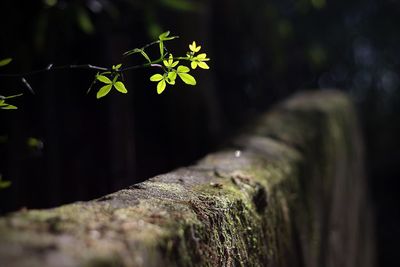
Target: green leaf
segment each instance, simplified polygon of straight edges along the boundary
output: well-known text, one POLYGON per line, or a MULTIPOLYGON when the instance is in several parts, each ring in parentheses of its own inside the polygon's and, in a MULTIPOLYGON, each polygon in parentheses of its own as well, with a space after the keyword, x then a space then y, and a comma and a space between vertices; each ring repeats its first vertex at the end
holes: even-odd
POLYGON ((176 78, 177 76, 176 72, 172 71, 168 73, 167 78, 166 80, 168 84, 174 85, 175 83, 176 78))
POLYGON ((187 73, 182 73, 178 72, 178 76, 182 79, 183 82, 189 85, 196 85, 196 81, 194 77, 191 75, 187 73))
POLYGON ((125 86, 121 81, 117 81, 114 85, 114 86, 119 92, 123 93, 127 93, 127 90, 125 86))
POLYGON ((207 63, 201 61, 197 63, 200 68, 205 69, 209 69, 209 67, 207 63))
POLYGON ((173 62, 170 67, 172 68, 176 67, 179 63, 179 61, 175 61, 177 62, 173 62))
POLYGON ((103 97, 109 93, 112 87, 112 84, 108 84, 100 88, 100 90, 98 91, 96 96, 97 98, 98 99, 102 97, 103 97))
POLYGON ((198 55, 195 57, 202 61, 207 61, 210 59, 205 57, 207 57, 206 53, 202 53, 198 55))
POLYGON ((119 70, 121 68, 122 64, 116 64, 118 65, 113 65, 112 68, 114 70, 119 70))
POLYGON ((1 60, 0 61, 0 67, 4 66, 8 64, 12 61, 12 58, 6 58, 1 60))
POLYGON ((105 83, 106 84, 112 84, 112 81, 107 77, 103 75, 99 75, 95 78, 101 82, 105 83))
POLYGON ((1 109, 8 110, 13 110, 18 109, 16 106, 5 103, 3 103, 0 107, 1 109))
POLYGON ((157 93, 160 94, 164 91, 166 87, 166 83, 165 80, 161 80, 157 85, 157 93))
POLYGON ((165 40, 165 38, 167 38, 169 36, 170 32, 171 31, 167 31, 159 35, 159 39, 161 40, 165 40))
POLYGON ((7 99, 15 98, 24 95, 22 94, 16 94, 18 95, 4 96, 0 95, 0 109, 8 110, 12 110, 19 109, 15 106, 7 103, 4 101, 7 99))
POLYGON ((178 73, 186 73, 190 71, 190 69, 188 67, 181 65, 177 68, 178 73))
POLYGON ((157 82, 163 79, 164 78, 163 75, 159 74, 155 74, 150 77, 150 81, 157 82))
POLYGON ((169 36, 170 32, 171 31, 166 31, 168 32, 165 32, 160 35, 159 36, 159 40, 162 41, 167 41, 172 40, 180 37, 176 36, 169 36))
POLYGON ((172 72, 169 72, 167 77, 168 77, 169 80, 175 80, 177 76, 177 73, 174 71, 170 71, 172 72))

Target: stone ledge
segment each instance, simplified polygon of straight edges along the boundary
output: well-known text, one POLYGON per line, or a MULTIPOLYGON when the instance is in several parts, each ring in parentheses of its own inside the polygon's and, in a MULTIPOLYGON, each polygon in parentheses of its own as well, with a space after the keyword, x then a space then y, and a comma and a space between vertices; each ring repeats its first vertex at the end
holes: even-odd
POLYGON ((51 209, 22 211, 10 214, 0 219, 0 263, 4 266, 170 266, 373 266, 374 256, 372 223, 366 193, 365 178, 363 174, 362 147, 352 104, 346 96, 337 91, 317 91, 298 94, 274 108, 238 137, 225 150, 210 154, 193 166, 186 167, 152 178, 147 181, 92 201, 75 203, 51 209))

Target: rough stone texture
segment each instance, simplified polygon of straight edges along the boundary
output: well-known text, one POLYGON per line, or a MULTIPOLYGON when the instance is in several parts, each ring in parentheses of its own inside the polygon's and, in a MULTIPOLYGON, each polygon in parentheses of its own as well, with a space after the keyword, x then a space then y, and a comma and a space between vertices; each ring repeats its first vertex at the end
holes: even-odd
POLYGON ((303 92, 284 102, 262 117, 231 143, 225 150, 210 154, 195 165, 157 176, 147 181, 90 202, 80 202, 47 210, 19 211, 0 219, 0 266, 69 266, 336 266, 374 266, 374 250, 372 218, 367 198, 359 131, 352 104, 346 96, 336 91, 303 92))

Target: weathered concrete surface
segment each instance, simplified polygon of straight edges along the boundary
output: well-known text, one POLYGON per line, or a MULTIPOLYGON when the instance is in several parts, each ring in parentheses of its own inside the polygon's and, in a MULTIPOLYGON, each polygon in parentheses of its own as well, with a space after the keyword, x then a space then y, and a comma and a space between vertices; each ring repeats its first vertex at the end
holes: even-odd
POLYGON ((337 91, 320 91, 300 93, 273 109, 235 140, 224 150, 207 156, 195 165, 157 176, 145 182, 89 202, 80 202, 48 210, 34 210, 17 212, 0 219, 0 266, 196 266, 374 266, 374 247, 371 216, 366 194, 360 138, 353 108, 347 97, 337 91))

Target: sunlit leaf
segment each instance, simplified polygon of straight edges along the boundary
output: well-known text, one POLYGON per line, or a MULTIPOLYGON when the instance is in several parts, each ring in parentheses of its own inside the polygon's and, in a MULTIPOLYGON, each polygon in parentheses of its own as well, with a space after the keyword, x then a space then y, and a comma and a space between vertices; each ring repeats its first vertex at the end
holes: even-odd
POLYGON ((198 55, 195 57, 201 61, 209 61, 209 58, 205 58, 207 57, 206 53, 202 53, 198 55))
POLYGON ((171 68, 172 68, 176 67, 179 63, 179 61, 176 61, 171 64, 171 68))
POLYGON ((161 80, 157 85, 157 93, 160 94, 163 92, 166 87, 166 83, 165 80, 161 80))
POLYGON ((188 67, 181 65, 177 68, 178 73, 186 73, 190 71, 190 69, 188 67))
POLYGON ((170 32, 171 31, 166 31, 168 32, 165 32, 160 35, 159 36, 159 40, 162 41, 167 41, 172 40, 180 37, 176 36, 169 36, 170 32))
POLYGON ((159 35, 159 39, 162 40, 163 40, 167 37, 169 36, 170 32, 171 31, 165 31, 167 32, 163 32, 163 33, 159 35))
POLYGON ((209 69, 209 65, 208 67, 207 63, 203 62, 198 62, 198 66, 201 68, 205 69, 209 69))
POLYGON ((112 68, 114 70, 119 70, 121 68, 122 64, 116 64, 118 65, 113 65, 112 68))
POLYGON ((97 78, 96 79, 100 81, 101 82, 102 82, 106 84, 112 84, 112 81, 107 77, 103 75, 99 75, 95 77, 97 78))
POLYGON ((174 80, 175 80, 177 76, 177 73, 175 71, 170 71, 172 72, 169 72, 167 77, 169 78, 167 79, 174 80))
POLYGON ((8 104, 4 105, 6 106, 1 106, 1 109, 9 110, 13 110, 18 109, 16 106, 8 104))
POLYGON ((175 81, 177 76, 176 72, 172 71, 173 72, 169 72, 166 80, 168 84, 173 85, 175 84, 175 81))
POLYGON ((189 44, 189 49, 194 53, 196 53, 200 51, 201 47, 202 46, 197 46, 195 41, 193 41, 192 44, 189 44))
POLYGON ((12 61, 12 58, 6 58, 1 60, 0 61, 0 67, 4 66, 8 64, 12 61))
POLYGON ((108 84, 100 88, 100 90, 98 91, 96 96, 97 98, 98 99, 102 97, 103 97, 109 93, 112 87, 112 84, 108 84))
POLYGON ((161 80, 163 79, 163 75, 159 74, 155 74, 150 77, 150 81, 156 82, 161 80))
POLYGON ((183 82, 189 85, 196 85, 196 81, 194 77, 191 75, 187 73, 179 73, 178 71, 178 75, 182 80, 183 82))
POLYGON ((173 64, 173 55, 171 54, 170 53, 168 59, 164 59, 163 62, 163 63, 166 67, 171 68, 173 64))
POLYGON ((119 92, 123 93, 127 93, 127 90, 124 84, 120 81, 119 81, 115 83, 114 86, 119 92))

